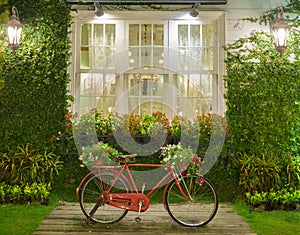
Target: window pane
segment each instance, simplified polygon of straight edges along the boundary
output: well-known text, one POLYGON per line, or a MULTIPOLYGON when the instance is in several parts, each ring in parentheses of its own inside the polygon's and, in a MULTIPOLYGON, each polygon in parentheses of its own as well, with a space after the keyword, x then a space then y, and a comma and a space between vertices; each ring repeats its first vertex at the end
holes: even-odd
POLYGON ((83 69, 89 69, 90 67, 90 62, 89 57, 90 59, 89 47, 81 47, 80 56, 80 68, 83 69))
POLYGON ((200 25, 191 25, 190 46, 200 46, 201 43, 200 38, 200 25))
POLYGON ((201 67, 201 57, 202 49, 199 47, 195 47, 197 48, 191 48, 189 52, 190 52, 189 54, 190 56, 188 61, 189 65, 189 69, 200 69, 201 67))
POLYGON ((152 61, 152 48, 150 47, 144 47, 146 48, 141 48, 142 59, 141 57, 142 66, 152 66, 151 59, 152 61))
POLYGON ((180 75, 177 78, 177 82, 178 96, 185 96, 189 95, 187 93, 188 81, 184 76, 180 75))
POLYGON ((204 69, 209 70, 213 70, 213 49, 211 48, 204 48, 202 52, 202 64, 204 67, 204 69))
POLYGON ((105 83, 104 85, 105 89, 104 90, 104 95, 115 95, 115 86, 116 82, 115 75, 113 74, 109 75, 106 75, 105 79, 105 83))
POLYGON ((90 67, 90 52, 89 48, 90 42, 91 29, 91 25, 89 24, 82 24, 81 27, 81 41, 80 60, 80 64, 82 69, 89 69, 90 67))
POLYGON ((161 24, 154 24, 153 27, 153 45, 163 46, 164 38, 164 26, 161 24))
POLYGON ((153 99, 152 104, 152 108, 151 113, 154 112, 161 111, 159 112, 164 112, 164 104, 162 99, 153 99))
POLYGON ((200 79, 199 75, 191 75, 189 79, 189 96, 193 96, 194 97, 202 95, 200 93, 200 79))
POLYGON ((203 99, 199 99, 199 112, 202 114, 207 113, 212 111, 212 98, 201 98, 203 99))
POLYGON ((139 104, 138 100, 139 100, 138 98, 134 98, 130 97, 129 100, 129 113, 134 112, 132 113, 139 114, 139 104))
POLYGON ((153 66, 158 67, 163 67, 164 63, 163 52, 164 54, 164 49, 162 48, 154 48, 153 51, 154 51, 153 60, 153 66))
POLYGON ((81 45, 90 45, 90 41, 91 29, 91 25, 89 24, 82 24, 81 31, 81 45))
POLYGON ((140 86, 141 94, 144 96, 151 96, 152 92, 151 91, 152 83, 151 79, 151 75, 141 75, 142 78, 140 82, 140 86))
POLYGON ((115 44, 115 24, 107 24, 106 26, 105 24, 105 29, 106 41, 106 45, 109 45, 114 46, 115 44))
MULTIPOLYGON (((155 82, 154 80, 152 88, 153 92, 153 96, 163 96, 165 91, 164 86, 164 76, 162 75, 158 75, 156 79, 155 78, 154 76, 155 82)), ((155 76, 157 75, 152 75, 155 76)))
POLYGON ((129 48, 129 55, 128 53, 129 59, 129 67, 138 67, 139 63, 139 48, 129 48))
POLYGON ((178 25, 178 46, 188 46, 188 25, 178 25))
POLYGON ((116 48, 114 47, 108 47, 106 48, 105 49, 105 67, 106 69, 109 68, 111 69, 114 68, 115 64, 115 56, 116 48))
POLYGON ((152 112, 152 103, 150 98, 141 98, 140 113, 142 115, 147 114, 151 114, 152 112))
POLYGON ((188 98, 181 98, 183 97, 177 99, 177 113, 182 115, 185 116, 186 116, 188 107, 188 98))
POLYGON ((188 69, 188 67, 189 63, 188 65, 189 52, 188 48, 178 48, 178 57, 179 65, 179 69, 184 70, 188 69))
POLYGON ((129 27, 129 46, 139 46, 139 25, 137 24, 130 24, 129 27))
POLYGON ((85 113, 90 111, 94 109, 96 106, 98 102, 98 101, 97 97, 83 96, 81 97, 80 98, 80 113, 85 113))
POLYGON ((203 97, 212 97, 212 79, 210 75, 202 75, 201 78, 201 93, 203 97))
POLYGON ((103 42, 103 24, 95 24, 94 27, 94 45, 101 45, 105 44, 103 42))
POLYGON ((213 25, 209 24, 211 25, 203 25, 202 28, 202 36, 203 46, 213 46, 213 25))
POLYGON ((92 87, 92 95, 94 96, 98 96, 103 95, 103 75, 101 74, 93 74, 92 87))
POLYGON ((138 84, 139 80, 132 74, 129 74, 128 77, 128 84, 129 94, 134 96, 138 96, 139 94, 139 88, 138 84))
POLYGON ((89 74, 81 74, 80 85, 80 94, 83 95, 91 95, 92 93, 91 79, 91 75, 89 74))
POLYGON ((114 111, 115 103, 115 97, 104 97, 103 102, 103 110, 104 114, 107 114, 108 112, 112 112, 114 111))
POLYGON ((151 24, 145 24, 141 25, 141 35, 142 39, 141 41, 141 45, 151 45, 152 39, 151 34, 152 36, 152 29, 151 24))
POLYGON ((94 50, 94 61, 93 68, 101 69, 103 68, 103 64, 105 57, 103 56, 104 54, 104 48, 102 47, 95 47, 94 50))

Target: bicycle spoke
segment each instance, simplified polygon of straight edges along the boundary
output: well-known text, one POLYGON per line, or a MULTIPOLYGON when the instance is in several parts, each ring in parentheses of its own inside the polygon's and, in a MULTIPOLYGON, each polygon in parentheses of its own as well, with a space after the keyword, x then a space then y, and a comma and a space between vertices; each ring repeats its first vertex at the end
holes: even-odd
POLYGON ((167 190, 166 199, 166 206, 168 211, 170 215, 174 220, 180 224, 187 226, 202 226, 208 223, 215 215, 217 210, 218 204, 217 195, 215 190, 213 186, 205 179, 200 184, 196 184, 197 177, 192 177, 184 176, 179 185, 174 181, 170 184, 167 190), (191 195, 192 201, 183 196, 179 188, 180 187, 186 195, 191 195))
POLYGON ((98 198, 99 194, 106 192, 107 189, 111 188, 111 189, 110 193, 124 192, 128 192, 128 187, 126 183, 119 177, 116 181, 116 176, 112 172, 106 171, 108 172, 102 172, 92 176, 85 181, 80 190, 80 205, 83 212, 88 219, 94 222, 105 223, 111 223, 116 222, 120 220, 127 214, 126 210, 107 205, 106 206, 105 201, 99 201, 98 198), (114 187, 111 187, 110 182, 115 182, 114 187))

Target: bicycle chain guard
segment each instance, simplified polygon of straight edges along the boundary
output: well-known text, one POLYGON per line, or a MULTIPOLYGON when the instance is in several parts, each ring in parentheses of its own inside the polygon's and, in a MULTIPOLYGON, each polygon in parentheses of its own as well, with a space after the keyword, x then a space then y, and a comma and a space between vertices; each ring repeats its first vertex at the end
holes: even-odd
POLYGON ((149 198, 145 195, 141 193, 103 193, 99 195, 98 200, 102 202, 105 204, 109 205, 126 210, 140 212, 138 211, 142 212, 146 211, 149 207, 150 206, 150 202, 149 198), (142 204, 141 208, 140 209, 140 204, 142 204))

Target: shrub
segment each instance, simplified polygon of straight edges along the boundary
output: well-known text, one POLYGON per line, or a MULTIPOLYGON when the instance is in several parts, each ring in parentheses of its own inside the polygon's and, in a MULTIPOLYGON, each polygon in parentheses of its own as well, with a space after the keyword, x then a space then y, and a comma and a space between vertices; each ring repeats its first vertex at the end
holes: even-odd
POLYGON ((259 192, 250 193, 250 192, 246 193, 246 197, 248 201, 249 204, 251 205, 252 209, 259 210, 279 210, 277 209, 286 210, 300 210, 300 190, 286 189, 284 189, 276 191, 272 189, 267 192, 263 192, 259 193, 259 192))
POLYGON ((270 155, 266 153, 261 153, 260 155, 254 154, 250 155, 244 154, 235 159, 234 162, 235 166, 238 168, 240 173, 239 178, 241 189, 241 191, 245 193, 247 192, 251 193, 258 192, 258 193, 267 192, 271 189, 277 191, 283 188, 292 188, 295 190, 299 190, 300 182, 300 159, 289 155, 283 156, 270 155))
POLYGON ((2 171, 1 180, 8 182, 13 185, 18 185, 26 183, 33 183, 31 182, 43 183, 52 182, 54 173, 58 174, 59 171, 62 167, 62 163, 60 160, 60 158, 51 152, 43 151, 45 152, 41 153, 37 150, 33 149, 29 144, 24 146, 17 146, 19 147, 9 149, 9 151, 5 153, 0 153, 0 171, 2 171))
POLYGON ((46 202, 49 198, 51 187, 51 183, 40 183, 34 182, 30 184, 29 183, 18 185, 13 185, 7 184, 3 181, 0 185, 0 203, 26 203, 26 202, 30 203, 36 201, 38 201, 42 203, 46 203, 46 202))

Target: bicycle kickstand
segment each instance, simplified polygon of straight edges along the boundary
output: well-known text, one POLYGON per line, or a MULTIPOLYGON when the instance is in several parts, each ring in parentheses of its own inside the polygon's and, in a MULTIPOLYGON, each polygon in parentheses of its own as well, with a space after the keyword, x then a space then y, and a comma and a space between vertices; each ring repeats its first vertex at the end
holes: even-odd
MULTIPOLYGON (((143 199, 142 201, 141 199, 139 202, 139 208, 138 215, 135 219, 135 220, 137 223, 141 222, 140 213, 141 215, 141 209, 144 203, 143 199)), ((142 186, 142 195, 144 192, 145 186, 145 182, 142 186)))
POLYGON ((141 222, 140 213, 141 215, 141 209, 144 202, 145 201, 141 200, 139 202, 139 208, 138 215, 135 219, 136 222, 139 223, 141 222))

